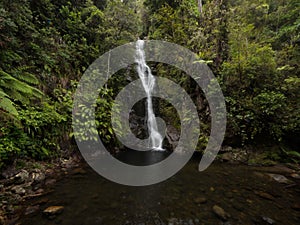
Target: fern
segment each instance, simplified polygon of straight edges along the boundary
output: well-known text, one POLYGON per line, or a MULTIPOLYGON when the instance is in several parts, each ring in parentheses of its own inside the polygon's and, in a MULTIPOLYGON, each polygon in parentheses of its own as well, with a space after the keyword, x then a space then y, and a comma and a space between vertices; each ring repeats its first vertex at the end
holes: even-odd
POLYGON ((26 71, 29 67, 24 66, 22 67, 18 67, 13 70, 11 74, 4 71, 0 68, 0 108, 9 114, 13 116, 17 116, 18 114, 16 107, 14 102, 21 102, 24 104, 30 104, 30 99, 35 98, 41 98, 44 94, 37 88, 30 86, 34 84, 38 84, 38 81, 34 75, 26 71))
POLYGON ((33 67, 25 66, 21 66, 16 69, 12 71, 12 76, 21 81, 23 81, 27 83, 28 84, 37 85, 39 82, 37 78, 32 74, 28 72, 27 71, 33 67))
POLYGON ((9 99, 7 94, 5 93, 0 89, 0 109, 2 109, 8 113, 14 116, 17 116, 18 114, 18 113, 15 107, 13 102, 9 99))

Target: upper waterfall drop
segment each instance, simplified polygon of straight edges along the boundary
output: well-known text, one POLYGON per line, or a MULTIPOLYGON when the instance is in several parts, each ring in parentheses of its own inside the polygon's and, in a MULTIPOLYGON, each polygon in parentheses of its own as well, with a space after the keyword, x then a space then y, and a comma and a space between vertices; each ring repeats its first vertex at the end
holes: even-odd
POLYGON ((153 76, 150 68, 146 63, 144 47, 145 43, 143 40, 138 40, 136 43, 136 57, 137 69, 138 75, 141 81, 146 94, 147 100, 147 121, 148 131, 151 142, 151 148, 154 150, 160 151, 164 151, 163 147, 162 149, 162 144, 163 140, 162 135, 159 133, 156 118, 153 111, 152 94, 153 90, 155 86, 155 77, 153 76))

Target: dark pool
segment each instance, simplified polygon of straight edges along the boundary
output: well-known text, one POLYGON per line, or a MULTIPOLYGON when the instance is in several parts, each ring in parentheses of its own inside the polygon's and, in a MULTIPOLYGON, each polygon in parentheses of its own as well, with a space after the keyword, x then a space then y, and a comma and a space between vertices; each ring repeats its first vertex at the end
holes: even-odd
MULTIPOLYGON (((184 225, 203 224, 213 225, 224 224, 230 225, 239 224, 243 225, 252 224, 266 224, 295 225, 300 224, 300 212, 292 207, 300 202, 300 188, 299 181, 291 179, 297 185, 282 184, 266 178, 261 172, 257 172, 258 168, 244 165, 234 165, 223 163, 214 163, 205 171, 200 173, 197 169, 200 158, 196 155, 179 173, 164 182, 154 185, 143 187, 129 187, 110 182, 100 176, 87 166, 83 169, 87 172, 68 176, 53 186, 53 192, 43 197, 34 199, 25 204, 30 205, 40 204, 40 209, 37 213, 25 216, 19 222, 24 225, 50 225, 54 224, 69 225, 95 225, 99 224, 110 225, 143 225, 180 224, 184 225), (65 207, 63 213, 52 219, 47 218, 42 212, 45 208, 57 205, 65 207), (223 208, 228 215, 227 221, 219 218, 211 209, 216 205, 223 208)), ((138 156, 126 156, 130 159, 139 160, 138 156)))

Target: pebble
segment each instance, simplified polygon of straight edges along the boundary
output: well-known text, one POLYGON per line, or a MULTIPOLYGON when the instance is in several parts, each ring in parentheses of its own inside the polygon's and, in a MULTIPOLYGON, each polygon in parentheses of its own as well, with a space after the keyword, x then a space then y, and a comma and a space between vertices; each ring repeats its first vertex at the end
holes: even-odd
POLYGON ((224 221, 225 221, 227 220, 229 216, 224 210, 224 209, 217 205, 214 205, 213 207, 213 211, 218 217, 224 221))
POLYGON ((269 174, 267 175, 271 177, 271 178, 279 183, 288 184, 292 183, 292 181, 291 181, 284 176, 279 174, 269 174))
POLYGON ((272 219, 268 217, 263 216, 262 219, 269 224, 275 224, 275 221, 272 219))

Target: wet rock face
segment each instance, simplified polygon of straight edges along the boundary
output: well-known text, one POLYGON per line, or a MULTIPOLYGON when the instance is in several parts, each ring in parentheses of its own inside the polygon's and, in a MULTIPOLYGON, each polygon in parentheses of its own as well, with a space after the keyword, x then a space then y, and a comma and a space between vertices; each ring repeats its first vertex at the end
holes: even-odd
MULTIPOLYGON (((140 139, 144 139, 148 138, 148 134, 147 117, 143 116, 143 117, 136 114, 133 110, 130 114, 129 119, 129 125, 132 132, 136 137, 140 139)), ((177 146, 180 138, 180 131, 178 131, 175 127, 171 125, 167 125, 167 127, 165 124, 160 127, 159 128, 159 132, 160 130, 162 136, 165 136, 165 139, 163 143, 163 148, 166 149, 173 151, 177 146)))
POLYGON ((169 143, 171 149, 173 150, 177 147, 179 139, 180 139, 180 133, 176 128, 171 125, 167 125, 166 130, 166 137, 169 143))
POLYGON ((147 138, 148 134, 147 124, 145 118, 137 115, 132 112, 129 117, 129 125, 132 132, 135 136, 141 139, 143 139, 147 138))

